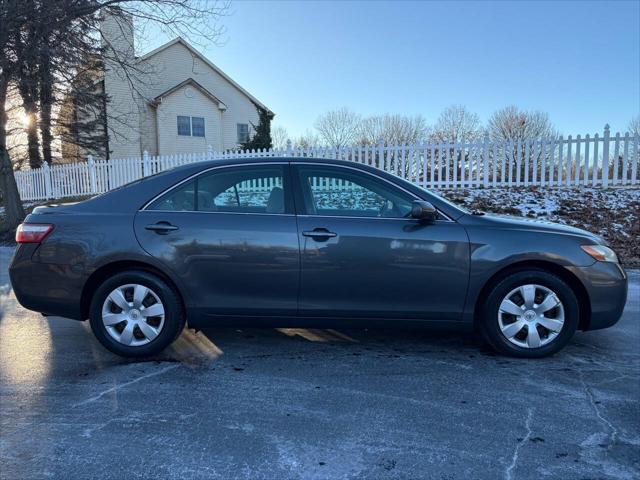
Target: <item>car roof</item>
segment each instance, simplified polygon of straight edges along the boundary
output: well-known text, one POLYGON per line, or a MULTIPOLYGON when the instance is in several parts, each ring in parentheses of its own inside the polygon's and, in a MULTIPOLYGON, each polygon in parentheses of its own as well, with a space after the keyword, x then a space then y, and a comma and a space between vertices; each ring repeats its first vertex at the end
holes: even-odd
MULTIPOLYGON (((353 161, 340 160, 314 157, 244 157, 209 160, 196 163, 204 169, 216 166, 225 165, 239 165, 255 163, 315 163, 332 164, 344 166, 366 166, 353 161)), ((192 167, 197 164, 188 164, 176 168, 176 170, 192 167)))

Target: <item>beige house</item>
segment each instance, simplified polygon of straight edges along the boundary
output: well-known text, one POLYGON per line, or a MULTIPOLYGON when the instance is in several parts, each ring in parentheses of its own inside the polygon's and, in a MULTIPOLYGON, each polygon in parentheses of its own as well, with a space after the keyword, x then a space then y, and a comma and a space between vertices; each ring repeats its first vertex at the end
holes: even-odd
POLYGON ((134 57, 134 32, 131 20, 106 15, 102 23, 102 37, 108 52, 104 60, 104 75, 99 83, 110 99, 106 104, 108 132, 105 136, 106 148, 111 159, 138 156, 146 150, 150 155, 168 155, 182 153, 205 152, 210 145, 217 151, 237 148, 240 143, 247 141, 253 126, 258 124, 258 108, 264 109, 273 116, 272 112, 256 98, 244 89, 182 38, 177 38, 140 57, 134 57), (120 66, 124 64, 130 65, 125 69, 120 66))

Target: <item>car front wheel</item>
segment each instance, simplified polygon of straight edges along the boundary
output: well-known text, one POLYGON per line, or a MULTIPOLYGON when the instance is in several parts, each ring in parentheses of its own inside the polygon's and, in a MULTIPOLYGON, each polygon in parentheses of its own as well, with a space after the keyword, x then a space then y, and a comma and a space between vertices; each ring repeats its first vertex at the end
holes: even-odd
POLYGON ((105 280, 98 288, 93 297, 90 308, 90 322, 92 330, 101 344, 114 353, 126 357, 143 357, 157 354, 175 340, 184 327, 185 322, 178 294, 165 282, 156 276, 146 272, 130 271, 117 274, 105 280))
POLYGON ((526 270, 513 273, 496 283, 488 293, 481 312, 480 325, 485 340, 497 351, 512 356, 530 358, 542 357, 555 353, 566 345, 576 331, 579 320, 579 305, 575 294, 569 285, 556 275, 540 270, 526 270))

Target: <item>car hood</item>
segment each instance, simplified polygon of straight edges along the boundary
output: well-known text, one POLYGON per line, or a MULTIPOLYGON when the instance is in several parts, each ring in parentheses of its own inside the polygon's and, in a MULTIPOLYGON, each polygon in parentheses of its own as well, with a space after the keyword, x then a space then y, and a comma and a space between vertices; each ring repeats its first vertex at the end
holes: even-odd
POLYGON ((485 226, 489 228, 494 228, 508 230, 519 230, 534 231, 542 233, 560 234, 578 236, 588 239, 596 243, 605 245, 606 243, 601 237, 585 230, 570 226, 543 220, 532 219, 505 215, 468 215, 466 216, 472 224, 485 226))

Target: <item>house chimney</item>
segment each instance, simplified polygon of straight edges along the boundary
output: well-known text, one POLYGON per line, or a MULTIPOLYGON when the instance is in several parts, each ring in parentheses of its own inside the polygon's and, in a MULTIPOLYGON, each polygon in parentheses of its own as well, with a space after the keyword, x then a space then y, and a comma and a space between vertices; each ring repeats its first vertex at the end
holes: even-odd
POLYGON ((140 112, 144 105, 136 87, 140 82, 140 72, 136 70, 134 48, 134 33, 132 17, 124 12, 118 10, 104 9, 100 26, 101 40, 104 51, 104 90, 108 99, 106 106, 108 133, 108 142, 111 158, 122 158, 141 155, 140 112))
POLYGON ((133 20, 130 14, 122 12, 114 12, 110 10, 105 10, 100 24, 101 40, 101 44, 105 51, 106 58, 112 57, 120 61, 131 61, 134 57, 134 39, 133 20))

